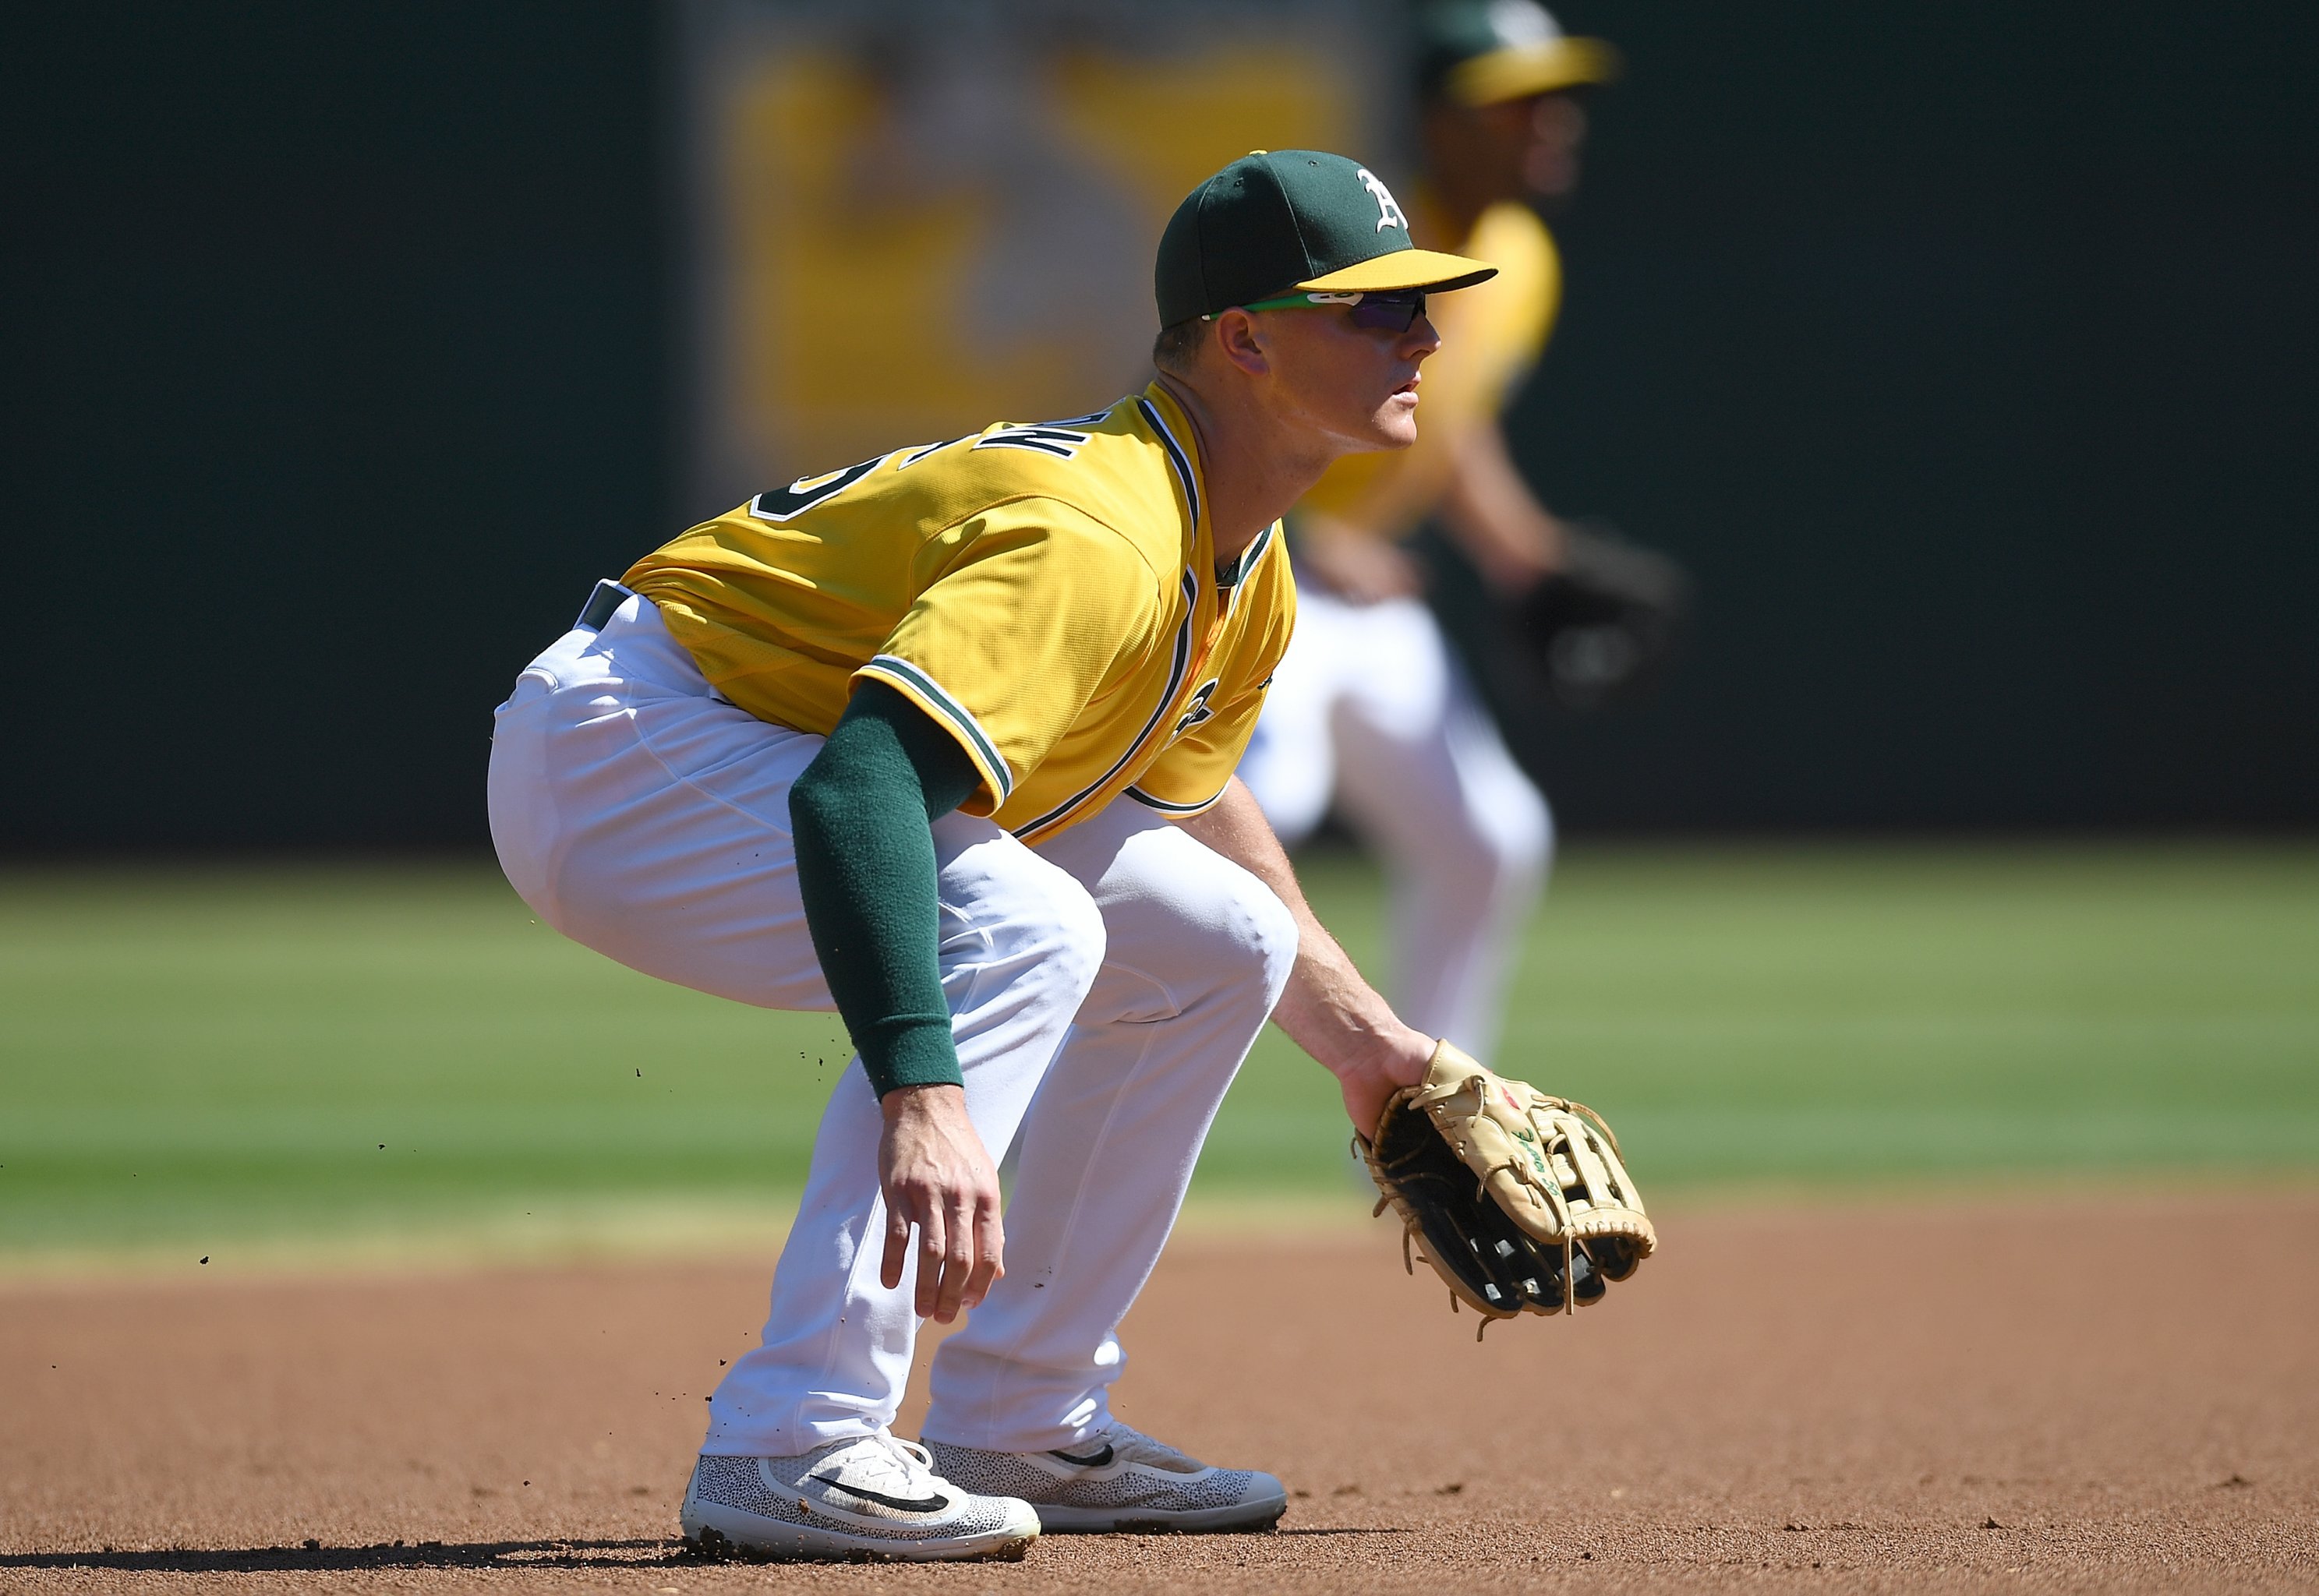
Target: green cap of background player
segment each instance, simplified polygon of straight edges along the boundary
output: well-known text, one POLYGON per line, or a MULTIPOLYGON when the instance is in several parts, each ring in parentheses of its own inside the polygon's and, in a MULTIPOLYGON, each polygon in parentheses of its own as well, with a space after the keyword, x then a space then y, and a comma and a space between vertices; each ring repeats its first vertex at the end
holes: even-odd
POLYGON ((1601 40, 1566 36, 1549 13, 1531 0, 1441 0, 1421 8, 1417 20, 1420 92, 1422 98, 1475 106, 1500 104, 1538 95, 1610 82, 1619 75, 1621 63, 1616 49, 1601 40))
POLYGON ((1415 289, 1443 291, 1472 285, 1495 275, 1496 268, 1472 258, 1416 248, 1403 211, 1377 177, 1348 158, 1317 150, 1258 151, 1233 162, 1198 186, 1179 205, 1162 235, 1154 274, 1158 311, 1162 328, 1292 292, 1345 293, 1415 289))

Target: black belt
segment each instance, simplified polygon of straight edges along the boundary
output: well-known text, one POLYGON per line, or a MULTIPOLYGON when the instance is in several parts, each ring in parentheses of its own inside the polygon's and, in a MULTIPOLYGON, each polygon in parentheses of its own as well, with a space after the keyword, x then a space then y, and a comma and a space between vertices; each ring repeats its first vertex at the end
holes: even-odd
POLYGON ((599 632, 623 603, 635 595, 634 591, 613 581, 600 579, 574 624, 576 629, 599 632))

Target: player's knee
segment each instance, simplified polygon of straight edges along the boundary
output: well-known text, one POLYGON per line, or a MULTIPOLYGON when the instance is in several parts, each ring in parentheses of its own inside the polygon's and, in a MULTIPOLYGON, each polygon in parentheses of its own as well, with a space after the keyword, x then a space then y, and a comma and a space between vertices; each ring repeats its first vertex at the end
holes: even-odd
POLYGON ((1441 855, 1435 867, 1446 879, 1458 882, 1462 889, 1477 893, 1502 891, 1540 879, 1552 858, 1554 830, 1550 810, 1533 787, 1511 788, 1470 808, 1462 825, 1443 827, 1437 838, 1441 855))
POLYGON ((1277 1003, 1288 980, 1297 956, 1300 936, 1294 915, 1284 902, 1262 881, 1250 873, 1237 905, 1246 922, 1241 939, 1250 973, 1261 983, 1267 1012, 1277 1003))
POLYGON ((976 931, 988 948, 976 960, 986 972, 998 967, 1038 970, 1040 978, 1084 996, 1102 967, 1106 951, 1106 931, 1102 913, 1088 890, 1068 873, 1025 850, 1009 875, 1001 902, 976 931))
POLYGON ((1495 822, 1495 846, 1502 872, 1512 876, 1541 874, 1551 861, 1556 838, 1552 813, 1541 794, 1526 787, 1520 798, 1504 805, 1495 822))
POLYGON ((1111 949, 1121 970, 1134 978, 1122 987, 1118 1007, 1147 1018, 1162 1018, 1215 1003, 1251 1009, 1260 1018, 1277 998, 1296 957, 1296 923, 1278 897, 1254 874, 1178 834, 1160 861, 1145 860, 1150 873, 1133 890, 1115 895, 1109 906, 1114 918, 1111 949))
POLYGON ((1208 973, 1211 991, 1257 1003, 1268 1013, 1286 985, 1296 957, 1298 935, 1295 921, 1284 903, 1259 878, 1236 865, 1219 861, 1220 867, 1205 875, 1198 913, 1187 916, 1186 934, 1198 943, 1202 966, 1208 973))
POLYGON ((1082 996, 1091 988, 1104 963, 1107 948, 1107 934, 1103 915, 1092 895, 1078 882, 1059 870, 1064 889, 1058 889, 1053 899, 1053 942, 1050 956, 1060 963, 1082 996))

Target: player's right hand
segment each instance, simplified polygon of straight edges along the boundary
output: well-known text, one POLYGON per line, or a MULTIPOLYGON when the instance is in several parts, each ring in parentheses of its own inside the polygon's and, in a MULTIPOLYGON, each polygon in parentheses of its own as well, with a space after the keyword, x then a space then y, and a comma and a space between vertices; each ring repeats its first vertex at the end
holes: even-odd
POLYGON ((1001 1195, 997 1170, 969 1116, 962 1087, 952 1085, 896 1087, 880 1100, 884 1123, 880 1150, 880 1180, 887 1208, 887 1225, 880 1279, 889 1290, 899 1286, 910 1257, 912 1231, 916 1231, 916 1312, 948 1324, 963 1310, 978 1306, 1004 1271, 1001 1195))

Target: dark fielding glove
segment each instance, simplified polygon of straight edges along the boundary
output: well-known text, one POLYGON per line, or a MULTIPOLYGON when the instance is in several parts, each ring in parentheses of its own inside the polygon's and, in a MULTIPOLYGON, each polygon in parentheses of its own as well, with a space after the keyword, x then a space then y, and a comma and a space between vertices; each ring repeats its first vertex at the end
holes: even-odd
POLYGON ((1692 603, 1692 582, 1682 567, 1666 556, 1628 542, 1606 521, 1565 522, 1565 564, 1507 604, 1505 617, 1510 635, 1529 654, 1552 698, 1567 708, 1586 709, 1638 696, 1652 683, 1673 653, 1692 603))
POLYGON ((1656 1249, 1656 1236, 1607 1125, 1589 1109, 1497 1075, 1446 1041, 1439 1044, 1424 1084, 1401 1090, 1387 1104, 1374 1141, 1355 1140, 1380 1194, 1377 1212, 1392 1206, 1404 1224, 1404 1265, 1412 1269, 1409 1240, 1421 1240, 1423 1258, 1451 1290, 1453 1310, 1461 1300, 1483 1315, 1477 1340, 1492 1321, 1527 1312, 1548 1315, 1601 1302, 1611 1282, 1626 1280, 1656 1249))

